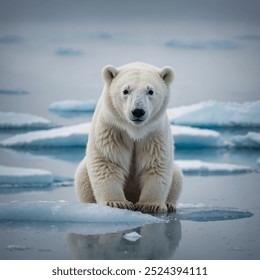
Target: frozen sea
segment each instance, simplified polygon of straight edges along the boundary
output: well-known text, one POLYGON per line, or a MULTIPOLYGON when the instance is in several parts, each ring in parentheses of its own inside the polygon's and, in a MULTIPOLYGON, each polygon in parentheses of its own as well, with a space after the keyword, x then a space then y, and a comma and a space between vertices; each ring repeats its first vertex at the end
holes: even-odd
POLYGON ((51 14, 47 3, 40 8, 27 1, 16 1, 16 10, 4 0, 0 5, 0 233, 0 259, 250 259, 260 259, 260 173, 260 130, 259 101, 260 43, 259 24, 254 1, 245 9, 240 5, 230 5, 225 2, 213 8, 204 1, 202 10, 191 6, 189 14, 184 12, 187 8, 177 1, 167 1, 166 7, 155 8, 159 1, 152 1, 151 14, 146 12, 144 18, 140 10, 145 7, 145 1, 133 1, 120 9, 129 12, 116 18, 112 6, 96 1, 89 6, 82 0, 77 7, 61 5, 60 1, 52 2, 51 14), (95 205, 83 205, 78 203, 73 184, 73 176, 78 163, 84 156, 88 131, 94 108, 102 90, 101 69, 107 64, 121 65, 133 61, 142 61, 159 66, 170 65, 176 70, 169 107, 169 114, 176 143, 175 156, 184 170, 184 186, 176 213, 157 215, 149 215, 95 205), (237 7, 241 9, 239 13, 233 12, 237 7), (250 10, 250 15, 243 14, 250 10), (135 12, 138 5, 139 12, 135 12))

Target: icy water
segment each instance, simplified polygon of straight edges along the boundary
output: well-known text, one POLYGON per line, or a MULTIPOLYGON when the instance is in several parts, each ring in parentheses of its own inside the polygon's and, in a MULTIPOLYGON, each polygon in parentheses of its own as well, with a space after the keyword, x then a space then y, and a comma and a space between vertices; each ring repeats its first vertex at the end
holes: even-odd
MULTIPOLYGON (((119 66, 129 62, 141 61, 158 66, 171 65, 175 70, 175 80, 171 88, 171 97, 169 107, 181 106, 209 100, 245 102, 259 100, 259 81, 260 63, 259 8, 256 1, 248 1, 245 5, 241 2, 224 1, 212 2, 198 1, 187 4, 181 1, 166 1, 165 6, 159 1, 125 1, 121 8, 118 1, 80 1, 76 4, 67 5, 60 1, 45 1, 39 5, 26 0, 0 2, 0 112, 28 113, 46 118, 60 125, 73 125, 91 120, 91 114, 55 114, 47 109, 54 102, 70 99, 97 101, 102 91, 101 69, 107 64, 119 66)), ((185 175, 184 187, 176 213, 158 216, 166 222, 139 226, 132 223, 111 223, 33 222, 0 220, 0 259, 260 259, 260 180, 258 160, 260 156, 259 149, 195 148, 189 149, 176 149, 175 154, 176 159, 238 164, 252 167, 254 171, 250 173, 213 176, 185 175), (141 237, 134 240, 127 239, 124 234, 137 232, 141 237)), ((76 167, 84 155, 84 147, 15 149, 0 148, 0 165, 44 169, 58 176, 73 177, 76 167)), ((39 188, 0 188, 0 203, 36 201, 68 201, 72 203, 77 201, 72 182, 39 188)), ((250 131, 259 132, 259 128, 237 128, 233 129, 218 129, 222 136, 243 135, 250 131)), ((0 141, 29 130, 6 129, 0 131, 0 141)))
MULTIPOLYGON (((246 174, 223 176, 185 176, 183 192, 180 199, 180 203, 176 214, 158 215, 169 222, 164 223, 136 226, 130 223, 88 223, 1 221, 0 226, 0 259, 260 259, 260 247, 259 236, 260 232, 259 173, 246 174), (142 236, 138 240, 132 241, 124 238, 125 233, 137 232, 142 236), (190 214, 199 212, 196 217, 185 216, 185 208, 190 214), (244 216, 232 211, 236 209, 248 213, 244 216), (219 213, 212 211, 211 206, 219 209, 219 213)), ((72 177, 79 161, 84 154, 84 148, 74 148, 63 150, 17 150, 0 149, 1 164, 42 168, 57 174, 72 177)), ((71 202, 77 201, 73 185, 63 187, 59 186, 36 189, 32 188, 14 189, 1 189, 0 202, 21 201, 54 201, 63 200, 71 202)), ((176 150, 176 159, 205 159, 212 162, 222 162, 227 160, 241 164, 249 165, 257 168, 256 160, 259 156, 259 152, 255 150, 230 151, 226 150, 215 151, 210 149, 200 150, 176 150)))

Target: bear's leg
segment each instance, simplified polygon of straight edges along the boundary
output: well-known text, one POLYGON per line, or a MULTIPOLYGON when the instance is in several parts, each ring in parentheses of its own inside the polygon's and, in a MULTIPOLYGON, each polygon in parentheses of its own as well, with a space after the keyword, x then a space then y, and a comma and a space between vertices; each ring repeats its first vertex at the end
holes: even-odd
POLYGON ((125 180, 125 170, 120 165, 112 163, 112 162, 107 160, 100 157, 96 157, 98 158, 93 158, 92 164, 89 165, 89 175, 91 179, 93 186, 93 192, 97 203, 105 205, 112 207, 134 210, 134 206, 132 202, 127 200, 125 196, 124 190, 125 180))
POLYGON ((152 174, 148 172, 141 176, 141 194, 139 200, 135 205, 135 209, 142 212, 146 213, 167 212, 166 201, 170 186, 168 185, 166 180, 164 180, 163 176, 158 176, 158 174, 152 174))
POLYGON ((78 197, 80 201, 80 202, 87 203, 95 203, 96 201, 94 197, 87 169, 85 161, 83 159, 79 165, 76 171, 75 176, 75 185, 78 197))
POLYGON ((166 205, 168 210, 168 212, 172 212, 176 210, 176 204, 181 192, 183 184, 183 175, 181 170, 179 166, 175 163, 174 164, 173 173, 172 184, 166 201, 166 205))

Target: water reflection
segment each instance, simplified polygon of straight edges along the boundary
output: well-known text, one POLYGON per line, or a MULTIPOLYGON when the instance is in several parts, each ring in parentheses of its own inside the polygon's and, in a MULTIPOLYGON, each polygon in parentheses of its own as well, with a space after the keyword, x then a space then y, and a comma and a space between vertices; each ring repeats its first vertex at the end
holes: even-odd
POLYGON ((158 259, 168 259, 172 258, 181 239, 181 221, 172 221, 171 223, 157 224, 153 224, 147 225, 130 230, 113 233, 97 235, 87 235, 71 233, 68 234, 67 238, 70 254, 73 259, 103 259, 107 260, 112 259, 143 259, 147 260, 158 259), (141 238, 135 241, 130 241, 124 238, 124 234, 135 231, 141 235, 141 238))

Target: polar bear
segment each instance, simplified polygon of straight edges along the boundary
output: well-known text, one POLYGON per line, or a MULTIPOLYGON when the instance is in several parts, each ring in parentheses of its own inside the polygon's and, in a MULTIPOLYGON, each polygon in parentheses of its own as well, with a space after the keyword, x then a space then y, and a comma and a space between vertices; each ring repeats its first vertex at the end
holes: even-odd
POLYGON ((176 210, 176 202, 181 192, 183 177, 181 169, 174 161, 174 149, 172 133, 166 111, 169 98, 169 87, 174 77, 174 73, 171 67, 166 66, 161 69, 145 63, 135 62, 117 68, 111 65, 104 67, 102 73, 105 85, 93 116, 86 151, 86 155, 77 168, 75 175, 75 185, 79 201, 87 203, 95 203, 145 212, 170 212, 176 210))

